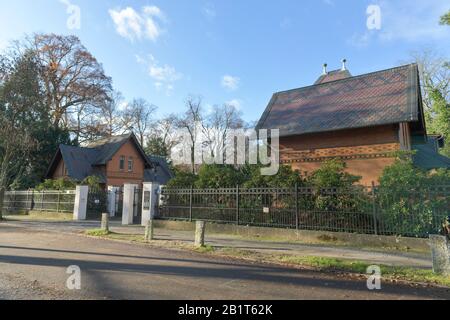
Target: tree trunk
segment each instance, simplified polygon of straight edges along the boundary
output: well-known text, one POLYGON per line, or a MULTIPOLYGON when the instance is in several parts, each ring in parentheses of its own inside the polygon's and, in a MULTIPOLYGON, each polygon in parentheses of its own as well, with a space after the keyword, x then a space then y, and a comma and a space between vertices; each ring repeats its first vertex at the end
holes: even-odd
POLYGON ((4 197, 5 189, 2 187, 0 187, 0 221, 3 220, 3 209, 4 197))

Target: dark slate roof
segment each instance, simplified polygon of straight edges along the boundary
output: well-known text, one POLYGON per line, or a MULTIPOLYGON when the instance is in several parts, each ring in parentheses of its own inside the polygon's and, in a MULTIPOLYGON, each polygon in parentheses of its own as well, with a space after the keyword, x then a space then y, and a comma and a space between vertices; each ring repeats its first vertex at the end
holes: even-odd
MULTIPOLYGON (((145 159, 145 153, 142 149, 140 145, 135 138, 134 134, 125 134, 127 135, 116 136, 95 141, 89 144, 87 148, 95 149, 97 152, 97 157, 95 160, 94 165, 105 165, 124 144, 131 139, 134 140, 136 146, 141 153, 145 159)), ((147 167, 151 167, 150 166, 147 162, 147 167)))
POLYGON ((99 140, 89 144, 87 147, 77 147, 64 145, 60 145, 58 150, 48 170, 47 177, 50 177, 53 170, 55 170, 59 160, 62 157, 70 177, 77 181, 83 181, 86 177, 94 175, 99 177, 102 183, 106 183, 106 178, 98 166, 105 165, 124 144, 131 139, 135 144, 144 159, 146 163, 146 168, 144 177, 144 181, 155 181, 156 178, 160 184, 164 184, 173 177, 165 158, 152 156, 148 157, 137 140, 133 133, 99 140), (156 167, 156 175, 152 169, 156 167))
POLYGON ((337 69, 339 70, 335 70, 331 71, 324 75, 321 75, 318 79, 314 84, 316 85, 324 83, 343 79, 347 78, 352 77, 351 73, 347 70, 337 69))
POLYGON ((312 86, 275 93, 257 125, 257 129, 280 129, 281 136, 286 136, 365 127, 403 122, 420 122, 420 128, 424 126, 422 119, 422 107, 420 95, 420 85, 417 64, 403 66, 358 76, 350 77, 318 84, 312 86))
POLYGON ((73 146, 61 145, 59 150, 63 159, 68 172, 68 175, 74 179, 79 181, 90 175, 92 171, 92 165, 97 155, 96 151, 92 149, 76 147, 73 146))
POLYGON ((168 181, 172 179, 174 176, 168 165, 167 160, 163 157, 149 155, 151 156, 148 156, 150 160, 154 165, 154 169, 149 169, 145 170, 144 175, 144 182, 156 182, 162 185, 166 185, 168 181))
POLYGON ((421 144, 413 145, 413 149, 416 150, 416 153, 413 157, 413 161, 416 166, 420 168, 428 170, 442 168, 450 168, 450 158, 444 156, 439 153, 439 146, 441 146, 440 142, 442 141, 441 137, 433 136, 429 136, 427 144, 421 144))

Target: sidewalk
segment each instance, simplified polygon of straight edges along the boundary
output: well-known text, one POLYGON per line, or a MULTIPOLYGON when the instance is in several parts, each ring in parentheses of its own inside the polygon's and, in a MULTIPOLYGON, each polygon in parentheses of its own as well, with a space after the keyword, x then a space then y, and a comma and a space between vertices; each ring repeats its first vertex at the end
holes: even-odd
MULTIPOLYGON (((427 254, 402 252, 391 251, 387 252, 340 246, 334 246, 307 244, 288 242, 277 242, 261 240, 253 240, 231 235, 213 234, 206 233, 205 239, 208 245, 220 248, 233 248, 243 250, 249 250, 269 254, 322 257, 353 260, 377 264, 415 268, 432 268, 431 256, 427 254)), ((173 240, 185 243, 192 243, 194 238, 194 233, 187 231, 178 231, 155 228, 155 238, 159 240, 173 240)), ((127 234, 144 234, 144 228, 133 226, 127 227, 114 225, 110 228, 112 232, 127 234)))

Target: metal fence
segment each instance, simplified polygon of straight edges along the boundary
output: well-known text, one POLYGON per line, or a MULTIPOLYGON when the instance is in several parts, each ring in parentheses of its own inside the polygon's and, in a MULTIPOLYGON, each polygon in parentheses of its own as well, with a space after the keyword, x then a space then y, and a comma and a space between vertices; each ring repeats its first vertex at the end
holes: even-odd
POLYGON ((72 213, 73 211, 75 199, 75 190, 66 190, 64 191, 11 191, 5 192, 3 207, 3 209, 10 212, 25 211, 43 211, 67 213, 72 213))
POLYGON ((267 227, 290 228, 301 230, 311 230, 386 235, 399 235, 413 237, 425 237, 429 234, 439 232, 450 213, 450 186, 435 186, 417 190, 386 190, 376 187, 369 188, 359 187, 348 189, 331 188, 318 190, 313 188, 266 188, 246 189, 234 188, 205 190, 193 189, 162 189, 159 214, 160 219, 189 220, 204 220, 214 222, 267 227))

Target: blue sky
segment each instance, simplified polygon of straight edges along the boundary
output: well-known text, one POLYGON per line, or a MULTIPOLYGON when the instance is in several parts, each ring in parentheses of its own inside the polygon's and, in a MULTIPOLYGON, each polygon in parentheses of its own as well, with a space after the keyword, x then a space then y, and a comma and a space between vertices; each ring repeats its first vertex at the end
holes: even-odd
POLYGON ((432 47, 444 56, 450 57, 450 27, 438 26, 439 16, 450 9, 449 0, 313 0, 309 1, 227 0, 102 1, 82 0, 0 0, 0 48, 5 48, 10 40, 21 38, 25 33, 40 32, 52 32, 62 34, 75 34, 103 65, 107 74, 113 78, 115 88, 123 93, 126 98, 143 97, 159 107, 158 116, 183 110, 186 97, 191 94, 203 96, 205 106, 230 102, 240 107, 246 121, 257 120, 274 92, 309 85, 320 75, 323 63, 328 62, 330 70, 339 68, 341 59, 347 57, 349 70, 355 75, 395 66, 409 61, 411 52, 432 47), (378 5, 381 10, 381 29, 369 30, 366 23, 368 16, 366 11, 369 5, 378 5), (81 17, 79 29, 68 29, 67 21, 70 16, 66 11, 69 5, 79 6, 81 17))

